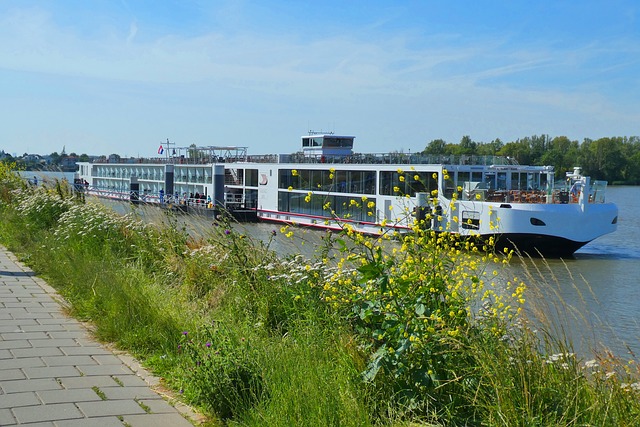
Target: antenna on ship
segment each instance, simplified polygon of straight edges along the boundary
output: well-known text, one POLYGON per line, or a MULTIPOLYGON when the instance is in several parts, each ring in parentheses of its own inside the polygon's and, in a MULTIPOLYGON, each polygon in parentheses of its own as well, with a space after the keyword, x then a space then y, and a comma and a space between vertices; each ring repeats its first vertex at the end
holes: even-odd
POLYGON ((173 158, 176 154, 175 149, 175 143, 171 143, 168 137, 166 140, 166 156, 169 158, 173 158), (173 145, 174 147, 172 150, 171 145, 173 145))

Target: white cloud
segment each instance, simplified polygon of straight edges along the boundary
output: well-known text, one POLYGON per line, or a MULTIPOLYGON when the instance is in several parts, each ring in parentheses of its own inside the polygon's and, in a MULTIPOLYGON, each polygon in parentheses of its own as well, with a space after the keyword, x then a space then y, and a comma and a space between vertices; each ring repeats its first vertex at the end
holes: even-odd
MULTIPOLYGON (((637 68, 637 48, 624 43, 586 44, 584 49, 560 50, 550 41, 517 45, 508 34, 483 34, 471 41, 453 33, 423 35, 409 28, 368 38, 371 31, 382 31, 384 23, 319 38, 287 32, 227 31, 212 25, 207 31, 194 34, 172 30, 160 32, 141 16, 120 16, 121 22, 100 23, 99 29, 88 34, 76 28, 58 24, 46 10, 16 8, 0 17, 0 69, 43 74, 53 87, 61 80, 78 77, 73 101, 50 99, 51 105, 73 108, 66 116, 92 114, 92 120, 57 119, 63 135, 99 135, 104 121, 112 128, 137 126, 139 135, 174 126, 174 133, 194 135, 230 128, 228 138, 255 138, 255 131, 246 124, 281 134, 309 127, 325 127, 380 144, 378 151, 387 148, 390 138, 407 148, 418 143, 420 150, 429 139, 442 138, 455 143, 464 134, 481 141, 516 138, 536 133, 567 134, 563 129, 575 129, 577 139, 590 134, 590 129, 619 129, 616 133, 629 134, 631 119, 637 123, 638 108, 605 91, 611 84, 607 73, 619 73, 625 67, 637 68), (607 64, 594 66, 601 54, 610 59, 607 64), (84 126, 79 122, 90 122, 92 129, 67 129, 84 126)), ((241 10, 234 9, 235 20, 241 20, 241 10)))

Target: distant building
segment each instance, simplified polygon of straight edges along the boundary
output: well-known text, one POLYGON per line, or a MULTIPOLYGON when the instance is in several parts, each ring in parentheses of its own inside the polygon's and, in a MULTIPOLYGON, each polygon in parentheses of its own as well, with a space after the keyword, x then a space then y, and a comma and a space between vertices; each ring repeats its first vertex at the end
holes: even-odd
POLYGON ((77 167, 78 157, 74 156, 66 156, 61 158, 60 165, 61 169, 65 171, 76 171, 77 167))
POLYGON ((21 158, 26 163, 39 163, 43 161, 44 161, 43 157, 38 154, 27 154, 21 158))

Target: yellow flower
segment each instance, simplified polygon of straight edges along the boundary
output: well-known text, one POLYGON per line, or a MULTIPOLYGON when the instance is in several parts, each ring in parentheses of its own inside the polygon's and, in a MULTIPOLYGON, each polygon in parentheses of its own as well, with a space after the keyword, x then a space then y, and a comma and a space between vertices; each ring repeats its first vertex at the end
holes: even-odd
POLYGON ((393 192, 400 192, 400 188, 398 186, 394 186, 393 190, 395 191, 393 192))
POLYGON ((330 168, 329 172, 332 174, 335 173, 335 168, 330 168))
POLYGON ((433 179, 437 179, 438 177, 437 173, 433 173, 432 176, 433 179))
POLYGON ((293 189, 292 185, 291 187, 290 185, 288 188, 288 191, 292 191, 293 189))
POLYGON ((368 196, 362 196, 361 198, 364 203, 368 198, 366 197, 368 196))
POLYGON ((476 200, 481 200, 481 194, 479 193, 475 195, 476 200))
POLYGON ((375 202, 371 201, 369 201, 367 205, 368 208, 371 209, 375 206, 375 202))
POLYGON ((292 169, 292 175, 294 176, 298 176, 298 171, 294 169, 293 171, 292 169))
POLYGON ((400 176, 399 178, 400 182, 404 182, 405 181, 405 177, 404 176, 400 176))
POLYGON ((414 179, 415 181, 419 181, 420 179, 419 175, 415 174, 417 175, 414 175, 414 179))
POLYGON ((401 175, 405 172, 400 168, 398 170, 397 168, 397 173, 401 175))

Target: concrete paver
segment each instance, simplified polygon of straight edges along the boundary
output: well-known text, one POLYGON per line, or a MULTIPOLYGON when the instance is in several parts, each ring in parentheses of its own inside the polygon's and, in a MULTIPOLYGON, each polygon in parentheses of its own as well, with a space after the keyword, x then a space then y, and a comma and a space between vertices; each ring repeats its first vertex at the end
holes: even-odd
POLYGON ((92 339, 83 324, 65 315, 62 300, 54 289, 17 260, 12 254, 0 245, 0 426, 26 425, 33 426, 69 427, 77 426, 188 427, 196 423, 195 414, 182 404, 171 405, 152 388, 159 382, 146 372, 129 356, 117 354, 92 339))

